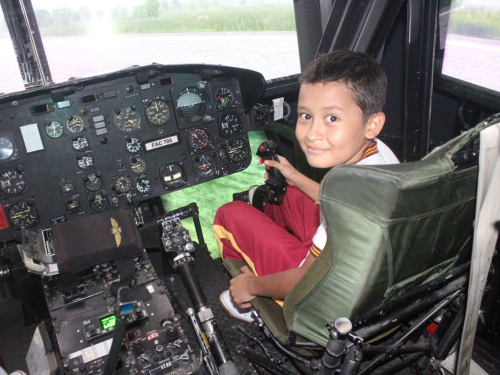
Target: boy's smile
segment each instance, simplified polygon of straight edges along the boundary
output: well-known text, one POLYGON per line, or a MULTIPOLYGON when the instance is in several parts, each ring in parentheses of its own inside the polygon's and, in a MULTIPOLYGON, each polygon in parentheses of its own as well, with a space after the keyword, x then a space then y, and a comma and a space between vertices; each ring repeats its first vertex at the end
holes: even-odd
POLYGON ((370 117, 366 123, 363 122, 363 113, 352 97, 352 91, 343 84, 336 82, 329 82, 325 83, 305 83, 301 85, 298 103, 298 117, 296 129, 296 137, 311 166, 319 168, 328 168, 343 164, 356 163, 361 157, 366 147, 371 144, 371 140, 376 137, 381 128, 379 130, 377 116, 382 116, 385 121, 384 113, 378 113, 370 117))

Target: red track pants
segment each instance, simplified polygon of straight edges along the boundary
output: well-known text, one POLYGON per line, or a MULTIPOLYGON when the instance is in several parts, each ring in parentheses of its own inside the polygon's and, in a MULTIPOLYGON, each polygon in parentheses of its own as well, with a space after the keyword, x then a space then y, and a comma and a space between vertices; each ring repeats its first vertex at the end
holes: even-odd
POLYGON ((319 206, 299 189, 289 185, 282 204, 278 205, 266 203, 263 213, 249 204, 239 201, 231 202, 219 208, 215 217, 213 229, 222 258, 228 258, 246 262, 253 270, 256 275, 266 275, 298 267, 306 257, 312 244, 312 239, 319 225, 319 206))

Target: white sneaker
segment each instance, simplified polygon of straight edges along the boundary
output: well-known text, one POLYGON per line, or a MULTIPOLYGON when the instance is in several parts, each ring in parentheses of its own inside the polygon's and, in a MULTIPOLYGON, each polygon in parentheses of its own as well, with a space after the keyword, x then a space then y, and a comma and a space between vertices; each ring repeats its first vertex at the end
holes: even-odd
POLYGON ((250 308, 244 309, 240 309, 233 301, 230 295, 229 290, 226 290, 220 294, 219 299, 222 306, 227 313, 234 318, 244 321, 248 323, 253 323, 254 319, 250 308))

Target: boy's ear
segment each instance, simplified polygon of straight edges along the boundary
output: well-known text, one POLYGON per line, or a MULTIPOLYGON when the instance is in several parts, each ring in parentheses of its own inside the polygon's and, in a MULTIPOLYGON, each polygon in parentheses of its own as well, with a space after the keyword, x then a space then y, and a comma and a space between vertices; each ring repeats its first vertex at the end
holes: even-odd
POLYGON ((366 138, 371 140, 373 139, 379 134, 383 127, 385 122, 385 115, 383 112, 379 112, 374 114, 367 120, 366 135, 365 133, 366 138))

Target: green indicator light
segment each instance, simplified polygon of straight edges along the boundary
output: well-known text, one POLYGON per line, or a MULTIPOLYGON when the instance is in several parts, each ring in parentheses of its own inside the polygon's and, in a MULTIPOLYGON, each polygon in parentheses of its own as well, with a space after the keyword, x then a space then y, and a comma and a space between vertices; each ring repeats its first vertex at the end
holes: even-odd
POLYGON ((115 326, 116 324, 116 316, 112 315, 108 316, 107 316, 100 319, 100 324, 103 330, 106 330, 115 326))

